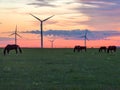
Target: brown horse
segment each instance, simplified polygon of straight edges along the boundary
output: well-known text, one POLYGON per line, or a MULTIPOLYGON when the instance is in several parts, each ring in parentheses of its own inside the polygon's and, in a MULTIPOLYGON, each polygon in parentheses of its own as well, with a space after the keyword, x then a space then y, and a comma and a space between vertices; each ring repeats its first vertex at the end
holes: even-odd
POLYGON ((99 48, 99 52, 103 52, 102 51, 106 52, 107 48, 108 47, 102 46, 99 48))
POLYGON ((109 46, 107 49, 107 53, 111 53, 109 52, 113 53, 111 52, 116 52, 117 47, 115 46, 109 46))
POLYGON ((86 51, 86 47, 84 46, 78 46, 80 45, 74 47, 74 53, 77 49, 78 52, 84 50, 86 51))
POLYGON ((18 51, 19 48, 19 52, 22 53, 22 51, 20 47, 18 45, 14 44, 12 45, 8 44, 4 49, 4 55, 6 55, 6 50, 9 55, 9 51, 11 50, 15 50, 17 55, 18 51))

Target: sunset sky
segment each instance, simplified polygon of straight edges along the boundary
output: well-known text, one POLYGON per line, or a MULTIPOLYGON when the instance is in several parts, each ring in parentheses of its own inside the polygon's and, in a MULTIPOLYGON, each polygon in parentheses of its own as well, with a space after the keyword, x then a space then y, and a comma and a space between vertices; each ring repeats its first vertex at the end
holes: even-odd
POLYGON ((52 15, 56 15, 44 23, 43 28, 44 26, 44 34, 48 31, 51 31, 44 35, 44 47, 51 47, 51 40, 54 40, 54 47, 72 47, 77 44, 78 45, 84 45, 84 39, 80 37, 75 37, 79 35, 76 33, 80 33, 81 36, 83 36, 85 30, 88 30, 88 37, 89 41, 87 41, 87 46, 90 47, 97 47, 105 45, 106 46, 111 45, 115 45, 120 46, 120 1, 118 0, 0 0, 0 47, 4 47, 7 43, 8 44, 14 43, 14 36, 9 35, 15 31, 16 24, 18 27, 18 32, 22 37, 23 38, 18 38, 18 44, 23 47, 40 47, 40 35, 36 32, 41 29, 40 28, 39 21, 34 18, 29 14, 31 13, 38 17, 42 20, 52 15), (52 29, 52 34, 51 32, 52 29))

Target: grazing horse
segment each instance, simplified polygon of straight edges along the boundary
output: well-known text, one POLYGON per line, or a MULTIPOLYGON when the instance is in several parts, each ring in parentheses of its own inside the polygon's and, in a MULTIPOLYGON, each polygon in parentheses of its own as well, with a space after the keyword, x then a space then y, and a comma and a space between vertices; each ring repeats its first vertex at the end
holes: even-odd
POLYGON ((104 46, 103 46, 99 48, 99 52, 103 52, 102 51, 106 52, 107 48, 104 46))
POLYGON ((115 46, 109 46, 107 50, 108 54, 110 52, 116 52, 117 47, 115 46))
POLYGON ((21 48, 17 45, 16 44, 10 45, 8 44, 4 49, 4 55, 6 55, 6 50, 9 55, 9 51, 11 50, 15 50, 17 55, 18 51, 19 48, 19 52, 22 53, 22 52, 21 48))
POLYGON ((74 47, 74 53, 77 49, 78 52, 83 50, 83 48, 86 52, 86 47, 84 46, 78 46, 80 45, 74 47))

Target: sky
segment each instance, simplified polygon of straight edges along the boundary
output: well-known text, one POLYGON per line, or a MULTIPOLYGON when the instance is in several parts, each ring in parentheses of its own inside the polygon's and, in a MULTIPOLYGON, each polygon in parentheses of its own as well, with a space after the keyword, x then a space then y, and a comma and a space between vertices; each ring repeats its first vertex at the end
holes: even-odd
POLYGON ((87 46, 90 47, 97 47, 102 46, 115 45, 120 46, 120 17, 119 19, 120 11, 120 1, 118 0, 0 0, 0 47, 3 47, 7 45, 5 44, 13 44, 14 42, 14 34, 13 36, 9 35, 15 31, 16 24, 18 28, 17 27, 18 32, 22 37, 23 38, 18 37, 18 44, 23 47, 40 47, 40 22, 36 19, 30 15, 30 13, 36 16, 42 20, 46 19, 50 16, 54 15, 53 17, 43 23, 44 39, 44 47, 51 47, 52 42, 50 41, 54 41, 54 47, 72 47, 77 44, 78 45, 84 45, 84 38, 81 37, 83 37, 86 30, 88 31, 87 36, 89 40, 87 40, 87 46))

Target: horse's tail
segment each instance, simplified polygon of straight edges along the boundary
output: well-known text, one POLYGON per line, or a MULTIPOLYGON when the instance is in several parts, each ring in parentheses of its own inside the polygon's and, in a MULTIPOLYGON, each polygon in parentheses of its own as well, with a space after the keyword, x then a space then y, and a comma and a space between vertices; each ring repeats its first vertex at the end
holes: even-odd
POLYGON ((22 53, 22 49, 18 46, 20 53, 22 53))
POLYGON ((6 46, 3 51, 4 55, 6 55, 6 46))

